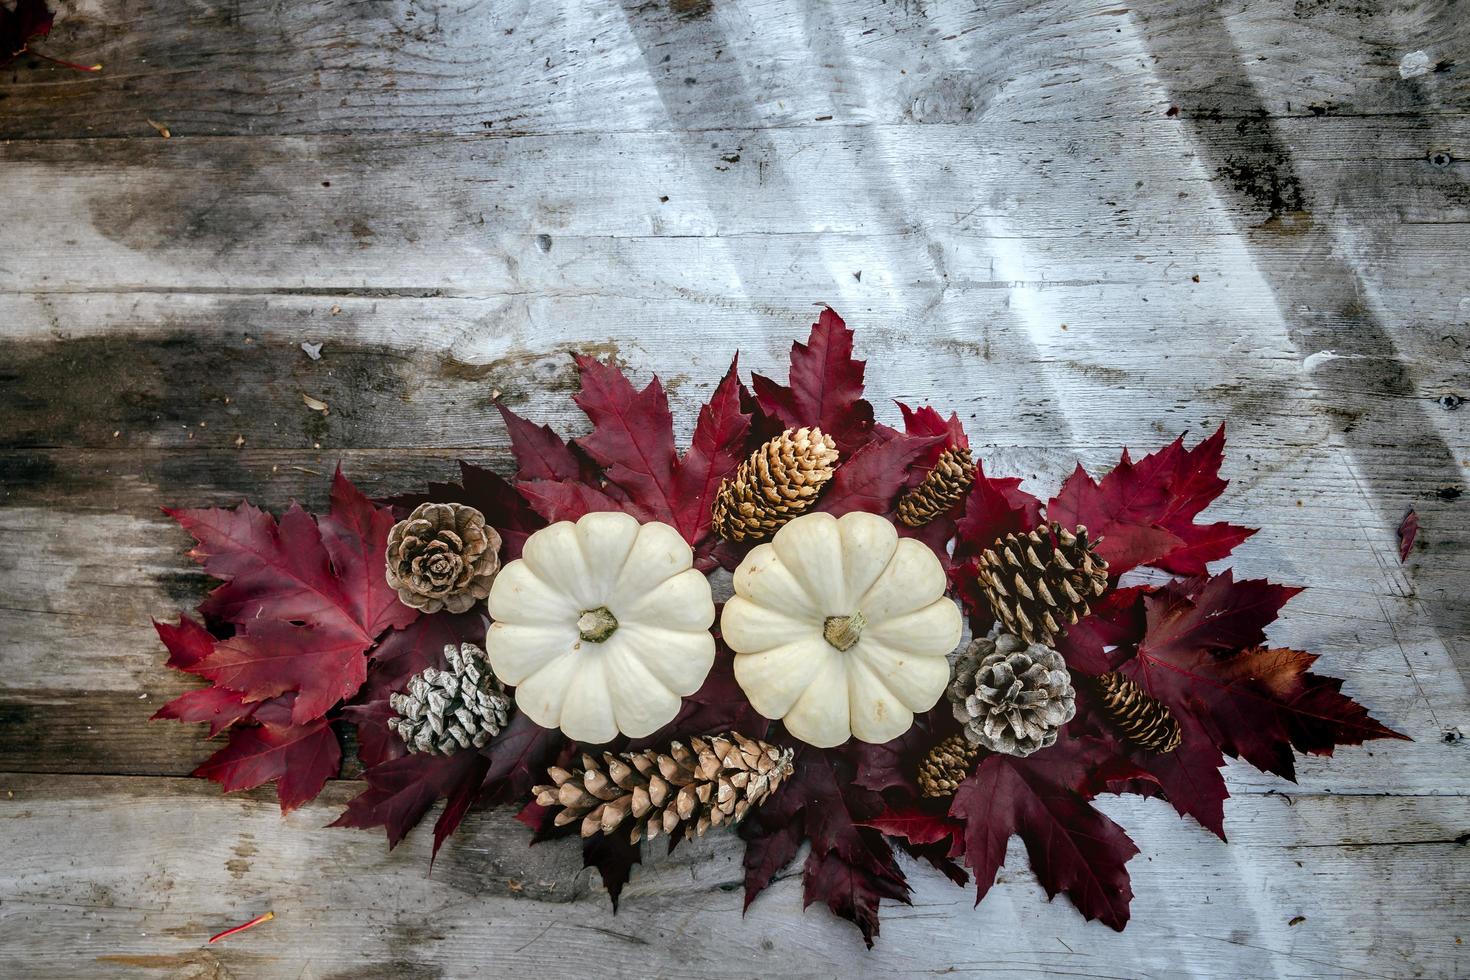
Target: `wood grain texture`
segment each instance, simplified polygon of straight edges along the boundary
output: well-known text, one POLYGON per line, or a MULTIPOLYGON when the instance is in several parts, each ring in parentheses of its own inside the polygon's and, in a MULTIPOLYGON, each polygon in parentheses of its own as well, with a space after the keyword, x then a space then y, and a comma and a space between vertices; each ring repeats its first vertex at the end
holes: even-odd
POLYGON ((56 0, 57 28, 38 49, 107 68, 85 77, 24 56, 0 76, 0 716, 0 972, 25 976, 442 977, 511 972, 598 976, 906 976, 927 973, 1136 976, 1464 976, 1470 776, 1460 732, 1470 730, 1470 406, 1470 21, 1455 1, 1197 3, 598 0, 589 3, 56 0), (1103 802, 1137 839, 1135 922, 1120 936, 1043 901, 1018 847, 984 906, 917 867, 913 907, 886 907, 876 952, 819 908, 801 913, 799 874, 782 879, 741 918, 738 844, 718 839, 639 868, 617 917, 568 847, 524 847, 524 830, 504 813, 473 817, 428 875, 425 834, 390 855, 377 836, 321 828, 358 788, 351 763, 319 803, 281 820, 267 791, 228 798, 185 776, 211 749, 201 730, 145 718, 192 681, 167 671, 149 620, 187 610, 209 589, 160 505, 323 504, 334 465, 377 495, 448 477, 456 457, 509 468, 493 396, 571 436, 583 430, 570 353, 591 353, 666 382, 681 439, 735 349, 745 368, 779 375, 789 346, 825 301, 855 324, 879 416, 894 422, 893 398, 959 410, 988 467, 1047 497, 1079 458, 1092 469, 1227 422, 1231 487, 1211 513, 1263 529, 1238 552, 1237 574, 1307 585, 1270 636, 1315 652, 1375 714, 1416 739, 1303 760, 1297 787, 1232 764, 1225 847, 1154 801, 1103 802), (1410 506, 1423 526, 1415 552, 1400 564, 1394 530, 1410 506), (202 940, 269 907, 278 919, 216 947, 202 940), (1427 71, 1400 73, 1404 56, 1421 50, 1427 71))

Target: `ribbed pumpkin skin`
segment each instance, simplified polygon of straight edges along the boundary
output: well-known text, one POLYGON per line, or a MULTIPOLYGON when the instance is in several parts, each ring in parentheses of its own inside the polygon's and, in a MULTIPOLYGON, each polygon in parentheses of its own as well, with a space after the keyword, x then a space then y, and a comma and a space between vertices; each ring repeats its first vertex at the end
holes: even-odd
POLYGON ((753 548, 734 574, 734 595, 725 605, 721 620, 722 637, 735 653, 735 676, 754 707, 765 717, 780 720, 792 735, 817 747, 832 747, 852 738, 883 744, 907 731, 916 713, 928 710, 941 696, 951 676, 947 657, 962 637, 960 609, 945 596, 946 578, 940 562, 926 546, 912 539, 900 539, 891 522, 876 515, 857 512, 837 518, 823 512, 800 516, 780 529, 771 542, 753 548), (830 618, 857 614, 865 621, 854 644, 841 651, 823 635, 830 618))
POLYGON ((575 522, 554 523, 528 537, 521 558, 502 569, 491 589, 487 606, 493 619, 484 646, 496 676, 515 689, 516 706, 539 726, 560 729, 570 738, 587 743, 604 743, 617 735, 647 736, 674 718, 684 697, 698 690, 713 664, 716 646, 709 630, 716 615, 708 580, 693 566, 693 551, 673 527, 657 522, 641 524, 623 513, 591 513, 575 522), (607 610, 617 626, 599 643, 587 639, 578 624, 593 610, 607 610))

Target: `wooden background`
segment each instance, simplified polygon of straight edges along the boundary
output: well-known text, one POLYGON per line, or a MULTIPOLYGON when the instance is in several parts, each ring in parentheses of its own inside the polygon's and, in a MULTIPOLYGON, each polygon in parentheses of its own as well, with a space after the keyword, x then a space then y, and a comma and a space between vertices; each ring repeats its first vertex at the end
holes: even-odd
POLYGON ((1447 977, 1470 974, 1467 851, 1470 504, 1462 494, 1470 452, 1470 114, 1470 10, 1461 2, 1020 0, 564 0, 57 0, 58 27, 42 51, 107 67, 86 77, 23 56, 0 77, 0 972, 9 976, 231 977, 1104 975, 1447 977), (282 820, 267 790, 229 799, 186 774, 212 750, 197 729, 145 719, 189 682, 167 671, 148 620, 189 608, 208 588, 159 505, 322 503, 336 462, 371 493, 399 492, 448 474, 456 456, 504 466, 506 441, 491 394, 574 435, 572 350, 607 356, 670 385, 682 436, 736 347, 749 368, 774 373, 824 301, 856 325, 882 418, 893 396, 960 410, 992 473, 1020 475, 1045 496, 1079 457, 1093 467, 1229 421, 1231 487, 1213 514, 1264 528, 1237 555, 1240 573, 1309 585, 1271 634, 1314 651, 1379 718, 1415 737, 1303 762, 1298 786, 1231 765, 1226 847, 1158 801, 1107 799, 1101 805, 1136 837, 1134 923, 1120 936, 1043 897, 1018 845, 985 904, 912 864, 913 907, 886 906, 877 950, 820 907, 802 912, 799 873, 782 878, 741 918, 739 843, 717 838, 638 869, 616 917, 572 846, 534 847, 507 814, 471 818, 428 875, 427 833, 388 854, 380 836, 322 828, 360 784, 335 781, 320 801, 282 820), (1393 529, 1411 506, 1424 524, 1418 550, 1401 565, 1393 529), (276 920, 214 947, 203 939, 269 909, 276 920))

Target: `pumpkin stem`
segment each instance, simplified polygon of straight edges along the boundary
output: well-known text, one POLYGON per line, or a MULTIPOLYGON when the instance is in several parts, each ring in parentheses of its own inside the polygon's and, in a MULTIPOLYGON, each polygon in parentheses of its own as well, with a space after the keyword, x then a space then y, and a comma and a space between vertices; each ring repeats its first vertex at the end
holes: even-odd
POLYGON ((864 616, 860 610, 849 616, 833 616, 825 619, 823 635, 827 642, 840 651, 848 651, 858 640, 862 631, 867 624, 864 616))
POLYGON ((618 621, 606 607, 599 607, 594 609, 583 611, 576 623, 582 640, 597 643, 605 642, 618 628, 618 621))

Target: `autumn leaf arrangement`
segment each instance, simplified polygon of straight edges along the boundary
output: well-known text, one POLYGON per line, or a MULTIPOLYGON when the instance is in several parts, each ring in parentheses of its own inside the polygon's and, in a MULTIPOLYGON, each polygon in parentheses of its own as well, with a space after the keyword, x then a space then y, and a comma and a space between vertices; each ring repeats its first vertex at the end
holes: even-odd
POLYGON ((190 553, 219 584, 191 617, 156 625, 173 667, 212 682, 165 705, 156 716, 206 724, 227 742, 196 771, 232 792, 274 782, 283 812, 307 803, 342 769, 342 738, 351 732, 366 786, 333 825, 383 829, 393 847, 442 800, 432 831, 435 855, 470 810, 512 806, 535 840, 575 836, 616 904, 647 839, 734 832, 743 840, 746 906, 809 844, 802 875, 805 905, 821 901, 874 942, 881 900, 909 900, 900 851, 986 896, 1016 835, 1049 897, 1064 892, 1084 916, 1122 930, 1132 898, 1126 864, 1139 849, 1093 802, 1103 792, 1155 796, 1223 838, 1226 755, 1292 780, 1295 756, 1397 735, 1340 691, 1342 681, 1311 672, 1314 654, 1269 646, 1264 630, 1298 589, 1209 570, 1255 531, 1198 517, 1222 493, 1223 428, 1190 449, 1182 439, 1135 462, 1128 453, 1099 481, 1079 466, 1047 503, 1021 489, 1021 479, 986 474, 957 416, 900 404, 901 430, 876 421, 849 328, 829 309, 793 349, 787 384, 756 375, 745 385, 734 362, 699 412, 689 448, 678 452, 665 392, 656 378, 640 391, 614 366, 577 356, 588 433, 569 440, 500 406, 517 466, 511 477, 464 462, 459 482, 374 502, 337 473, 324 515, 292 505, 278 519, 255 507, 168 511, 198 542, 190 553), (717 607, 709 576, 733 571, 733 595, 717 607))

